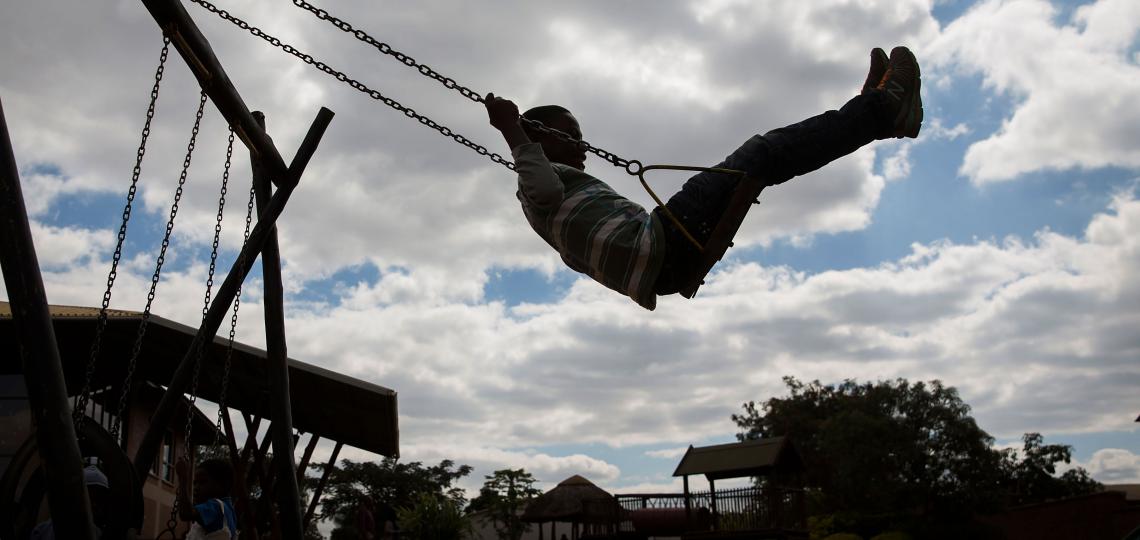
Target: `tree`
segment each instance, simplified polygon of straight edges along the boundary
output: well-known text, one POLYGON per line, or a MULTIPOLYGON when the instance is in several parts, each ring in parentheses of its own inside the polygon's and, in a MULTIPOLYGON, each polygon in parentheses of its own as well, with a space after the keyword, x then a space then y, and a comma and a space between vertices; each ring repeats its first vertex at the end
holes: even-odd
MULTIPOLYGON (((902 380, 858 383, 849 379, 837 385, 824 385, 818 381, 805 384, 792 377, 783 378, 791 396, 743 404, 744 412, 731 417, 743 431, 737 435, 740 440, 789 435, 807 465, 805 480, 813 495, 811 513, 830 517, 849 531, 870 535, 892 526, 905 527, 921 537, 934 537, 932 529, 947 535, 971 536, 960 529, 975 513, 999 511, 1010 499, 1011 473, 1022 469, 1010 453, 993 449, 994 439, 977 425, 955 389, 937 381, 912 383, 902 380)), ((1064 454, 1038 444, 1031 455, 1035 461, 1022 467, 1024 480, 1030 481, 1030 471, 1053 471, 1043 465, 1054 463, 1064 454)), ((1080 487, 1078 480, 1063 485, 1080 487)))
POLYGON ((460 502, 440 494, 421 492, 416 497, 412 505, 397 508, 397 515, 404 537, 419 540, 458 540, 468 535, 471 530, 470 519, 460 510, 461 506, 460 502))
POLYGON ((526 531, 530 529, 530 524, 522 522, 520 515, 529 501, 542 492, 533 486, 536 479, 522 468, 498 470, 487 476, 478 496, 471 503, 468 512, 485 511, 491 519, 493 526, 501 540, 519 540, 526 531))
MULTIPOLYGON (((356 538, 355 518, 358 505, 367 497, 371 498, 375 507, 377 526, 381 525, 383 519, 392 519, 399 509, 414 509, 425 493, 445 499, 459 509, 465 505, 464 491, 453 484, 459 479, 470 474, 472 468, 467 465, 456 465, 452 460, 442 460, 438 465, 425 466, 420 462, 399 463, 396 458, 386 458, 378 462, 356 462, 343 459, 332 471, 322 497, 320 519, 333 519, 337 526, 332 535, 335 540, 356 538)), ((323 465, 310 465, 315 469, 323 469, 323 465)), ((317 480, 310 477, 307 482, 315 484, 317 480)))
POLYGON ((1026 433, 1023 437, 1023 447, 1019 457, 1009 449, 1005 453, 1010 488, 1009 501, 1017 505, 1034 503, 1097 491, 1101 488, 1100 484, 1093 480, 1083 468, 1078 467, 1067 471, 1059 477, 1055 476, 1057 463, 1070 463, 1072 450, 1071 446, 1055 444, 1044 445, 1042 436, 1037 433, 1026 433))

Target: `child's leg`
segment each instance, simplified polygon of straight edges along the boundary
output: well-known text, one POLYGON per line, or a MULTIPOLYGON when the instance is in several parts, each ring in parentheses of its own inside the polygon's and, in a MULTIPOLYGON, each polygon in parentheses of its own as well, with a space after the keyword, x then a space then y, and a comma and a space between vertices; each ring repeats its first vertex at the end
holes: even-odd
MULTIPOLYGON (((851 99, 838 111, 829 111, 801 122, 760 135, 754 135, 716 167, 746 171, 768 185, 774 185, 815 170, 879 138, 888 137, 892 124, 891 112, 882 92, 871 92, 851 99)), ((699 173, 688 180, 666 205, 700 243, 706 242, 728 205, 738 180, 738 176, 713 173, 699 173)), ((678 262, 694 255, 696 251, 667 218, 662 219, 669 251, 666 262, 667 267, 659 283, 658 294, 669 294, 676 284, 670 284, 669 272, 677 270, 678 262)))

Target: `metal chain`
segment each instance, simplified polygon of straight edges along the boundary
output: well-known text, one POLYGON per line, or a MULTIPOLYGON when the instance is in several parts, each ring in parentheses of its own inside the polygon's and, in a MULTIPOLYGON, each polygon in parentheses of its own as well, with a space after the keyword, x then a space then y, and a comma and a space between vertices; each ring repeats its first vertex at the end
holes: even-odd
POLYGON ((374 99, 379 101, 430 128, 473 150, 480 155, 487 156, 494 162, 513 170, 515 165, 496 153, 492 153, 483 146, 478 144, 425 116, 418 114, 414 109, 407 107, 358 81, 335 69, 273 36, 267 34, 255 27, 204 0, 190 0, 225 20, 277 47, 343 82, 374 99))
MULTIPOLYGON (((327 10, 316 7, 304 0, 292 0, 293 4, 309 12, 319 19, 324 20, 341 30, 352 35, 360 41, 395 59, 409 67, 416 69, 420 74, 437 81, 447 88, 456 91, 466 98, 477 103, 486 103, 481 93, 476 92, 465 86, 459 84, 452 78, 444 76, 425 64, 420 63, 410 56, 394 49, 388 44, 377 40, 361 29, 356 29, 349 23, 330 14, 327 10)), ((625 169, 630 175, 638 175, 643 166, 636 160, 627 160, 603 149, 594 146, 586 141, 575 138, 566 133, 546 126, 542 122, 520 117, 521 121, 536 131, 550 135, 562 141, 578 145, 582 149, 595 155, 615 166, 625 169)), ((227 15, 221 16, 247 30, 241 20, 227 15)), ((205 0, 191 0, 213 11, 205 0)), ((263 38, 279 47, 272 37, 263 38)), ((339 75, 329 72, 342 80, 339 75)))
POLYGON ((101 345, 107 322, 107 312, 111 299, 113 286, 117 276, 117 268, 120 261, 139 179, 141 174, 141 168, 152 121, 154 116, 161 83, 169 50, 170 38, 164 38, 158 66, 156 70, 139 146, 136 153, 136 158, 119 229, 111 267, 108 275, 101 305, 96 324, 95 334, 85 372, 83 385, 76 399, 72 415, 77 431, 86 413, 90 392, 91 382, 101 349, 101 345))
MULTIPOLYGON (((202 311, 202 321, 205 321, 210 306, 225 205, 233 153, 234 131, 231 125, 228 137, 226 156, 219 195, 214 234, 202 311)), ((189 461, 192 456, 192 444, 191 439, 194 414, 201 368, 208 345, 195 340, 194 366, 191 384, 188 390, 189 395, 184 429, 183 446, 184 457, 189 461)), ((179 507, 179 502, 176 496, 167 524, 173 538, 179 507)), ((190 496, 193 496, 192 489, 181 485, 178 489, 190 489, 190 496)), ((205 102, 206 94, 202 92, 202 106, 205 102)))
MULTIPOLYGON (((219 446, 221 434, 223 429, 223 415, 226 409, 227 393, 230 377, 233 348, 235 341, 242 287, 240 283, 237 288, 231 317, 229 333, 219 400, 214 446, 219 446)), ((251 183, 246 215, 242 249, 244 249, 249 237, 251 226, 253 210, 255 203, 255 190, 251 183)))
POLYGON ((143 310, 129 361, 117 410, 111 432, 117 438, 121 425, 123 412, 129 398, 131 383, 149 321, 151 310, 165 257, 170 241, 188 173, 207 99, 207 94, 203 91, 200 96, 200 100, 178 183, 166 226, 147 297, 147 301, 143 310))
POLYGON ((443 84, 446 88, 455 90, 468 99, 477 103, 483 103, 484 99, 481 94, 459 84, 453 79, 442 75, 426 65, 418 63, 415 59, 404 53, 396 50, 386 43, 377 40, 362 30, 356 29, 349 23, 332 15, 326 10, 317 8, 304 0, 292 0, 293 4, 310 12, 319 19, 327 21, 339 29, 354 36, 359 40, 375 48, 380 52, 393 58, 409 67, 415 68, 418 72, 443 84))

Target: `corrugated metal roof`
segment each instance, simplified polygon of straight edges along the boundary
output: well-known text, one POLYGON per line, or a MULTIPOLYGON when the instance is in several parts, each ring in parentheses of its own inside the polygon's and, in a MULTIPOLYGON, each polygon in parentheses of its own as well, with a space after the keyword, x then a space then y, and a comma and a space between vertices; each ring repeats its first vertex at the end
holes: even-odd
MULTIPOLYGON (((49 305, 49 313, 54 318, 97 318, 99 313, 100 309, 95 307, 71 306, 58 305, 49 305)), ((108 318, 141 318, 141 312, 112 309, 108 309, 106 313, 108 318)), ((6 301, 0 301, 0 319, 10 319, 12 315, 10 303, 6 301)))
POLYGON ((701 474, 710 479, 732 478, 763 475, 777 468, 802 469, 802 459, 786 437, 774 437, 703 447, 689 447, 673 474, 674 477, 701 474))

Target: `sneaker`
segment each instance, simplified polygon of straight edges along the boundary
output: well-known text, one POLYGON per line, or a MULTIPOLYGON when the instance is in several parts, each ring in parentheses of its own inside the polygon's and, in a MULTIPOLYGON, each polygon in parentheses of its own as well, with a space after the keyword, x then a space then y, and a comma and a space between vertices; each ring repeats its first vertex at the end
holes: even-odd
POLYGON ((890 136, 897 138, 907 137, 914 138, 918 135, 923 117, 923 112, 920 91, 921 82, 919 66, 913 53, 905 47, 896 47, 891 51, 888 67, 877 87, 886 94, 894 117, 891 129, 890 136))
POLYGON ((886 53, 883 49, 876 47, 871 52, 870 68, 865 82, 862 88, 861 94, 866 94, 874 90, 878 85, 882 79, 888 67, 889 59, 886 53))

